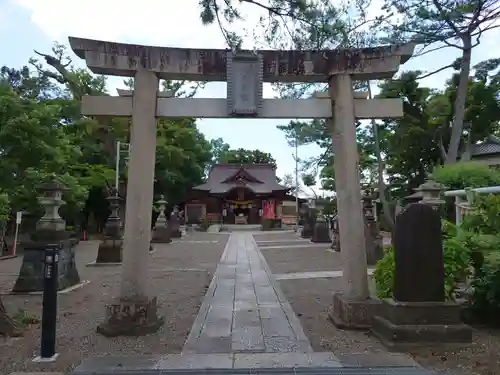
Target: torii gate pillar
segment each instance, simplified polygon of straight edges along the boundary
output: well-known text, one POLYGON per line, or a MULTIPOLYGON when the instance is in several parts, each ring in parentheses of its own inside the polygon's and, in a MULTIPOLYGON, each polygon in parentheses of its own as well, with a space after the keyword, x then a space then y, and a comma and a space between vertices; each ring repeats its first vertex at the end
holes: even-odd
POLYGON ((150 296, 148 292, 148 270, 151 228, 151 209, 153 202, 157 124, 156 126, 156 111, 159 80, 155 72, 144 69, 138 69, 135 75, 134 84, 134 91, 139 94, 133 96, 132 103, 132 115, 130 145, 129 171, 128 175, 126 205, 121 286, 119 297, 106 306, 106 314, 105 321, 98 326, 97 332, 109 337, 123 335, 141 335, 156 332, 163 323, 163 317, 157 317, 157 301, 155 296, 150 296))
POLYGON ((329 85, 329 92, 332 105, 332 119, 328 122, 332 138, 332 144, 335 155, 334 165, 335 175, 335 183, 339 216, 338 218, 342 260, 344 289, 343 293, 335 293, 333 297, 333 307, 329 317, 338 328, 365 329, 371 327, 371 320, 375 312, 378 301, 370 299, 367 274, 366 246, 359 172, 359 157, 356 136, 356 122, 354 106, 354 97, 352 80, 349 74, 330 76, 329 85))

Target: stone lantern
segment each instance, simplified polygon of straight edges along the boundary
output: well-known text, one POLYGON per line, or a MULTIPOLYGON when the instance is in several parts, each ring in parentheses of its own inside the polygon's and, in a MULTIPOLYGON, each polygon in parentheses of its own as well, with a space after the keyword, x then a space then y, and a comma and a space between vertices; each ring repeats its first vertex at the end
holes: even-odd
POLYGON ((120 202, 122 199, 118 194, 117 190, 114 188, 109 191, 109 195, 106 199, 109 203, 109 207, 111 211, 104 228, 104 237, 99 245, 96 263, 120 264, 122 260, 122 250, 123 242, 121 234, 121 222, 119 212, 120 202))
POLYGON ((441 199, 441 193, 443 189, 443 185, 431 180, 427 180, 426 182, 422 184, 414 191, 422 192, 422 199, 418 203, 423 203, 428 205, 432 207, 433 209, 437 210, 445 201, 441 199))
POLYGON ((366 189, 362 197, 363 205, 363 210, 365 221, 366 260, 368 265, 375 265, 383 256, 383 247, 382 238, 379 232, 379 228, 375 218, 373 201, 376 196, 369 190, 366 189))
POLYGON ((70 233, 65 230, 66 222, 59 214, 60 207, 65 204, 62 195, 68 189, 63 185, 55 180, 55 176, 52 181, 44 184, 40 187, 41 195, 38 200, 45 210, 44 214, 37 224, 35 232, 31 235, 31 241, 25 244, 24 249, 24 254, 22 263, 17 280, 12 290, 13 293, 19 293, 38 292, 43 290, 44 284, 44 254, 47 246, 56 246, 58 251, 58 290, 62 290, 80 283, 80 278, 76 267, 75 260, 74 244, 70 238, 70 233))
POLYGON ((64 205, 65 201, 62 199, 63 193, 68 190, 66 187, 54 179, 54 181, 43 184, 40 189, 42 193, 38 198, 39 203, 43 206, 45 213, 38 222, 36 226, 36 232, 34 236, 36 240, 58 240, 65 239, 70 235, 66 233, 66 222, 59 214, 60 207, 64 205))
POLYGON ((160 212, 156 221, 153 233, 152 240, 153 243, 170 243, 171 241, 169 230, 167 224, 167 220, 165 212, 167 201, 165 200, 162 194, 157 202, 160 212))
POLYGON ((182 237, 182 233, 180 229, 179 209, 178 206, 174 206, 169 220, 168 225, 169 234, 170 238, 180 238, 182 237))

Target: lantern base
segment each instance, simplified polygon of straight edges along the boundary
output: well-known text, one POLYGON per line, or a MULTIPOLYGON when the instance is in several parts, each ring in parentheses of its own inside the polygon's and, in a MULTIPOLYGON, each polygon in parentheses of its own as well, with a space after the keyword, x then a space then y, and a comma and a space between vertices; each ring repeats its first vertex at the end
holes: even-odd
POLYGON ((152 243, 170 243, 172 242, 170 232, 167 227, 163 226, 159 226, 161 227, 155 227, 153 233, 152 239, 152 243))
POLYGON ((47 243, 59 243, 62 245, 59 251, 58 278, 58 291, 80 283, 80 277, 75 262, 75 255, 74 248, 70 239, 65 241, 35 242, 28 243, 24 248, 24 252, 23 261, 19 273, 19 275, 13 288, 11 293, 27 293, 43 291, 44 285, 44 253, 47 243))
POLYGON ((122 252, 123 242, 121 238, 111 237, 105 237, 99 245, 98 250, 97 258, 96 259, 96 263, 118 263, 122 262, 122 252))

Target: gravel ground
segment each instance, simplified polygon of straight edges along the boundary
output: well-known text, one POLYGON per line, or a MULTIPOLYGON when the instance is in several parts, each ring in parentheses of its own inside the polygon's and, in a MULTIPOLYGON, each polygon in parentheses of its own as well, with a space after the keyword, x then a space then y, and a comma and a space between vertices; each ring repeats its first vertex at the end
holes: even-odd
MULTIPOLYGON (((331 306, 333 292, 341 290, 341 278, 320 278, 316 279, 285 280, 279 281, 280 286, 300 320, 304 330, 310 341, 314 351, 333 351, 338 357, 352 353, 366 353, 375 354, 388 352, 379 341, 367 332, 338 330, 328 319, 328 312, 331 306)), ((490 375, 500 375, 500 331, 484 330, 474 330, 473 345, 459 350, 418 349, 409 353, 417 362, 427 368, 452 371, 456 373, 490 375)), ((370 287, 373 291, 373 283, 370 287)))
MULTIPOLYGON (((83 287, 66 294, 60 294, 58 302, 58 320, 57 347, 60 357, 54 365, 35 365, 31 361, 39 349, 40 325, 35 325, 26 330, 25 337, 5 340, 0 338, 0 374, 7 374, 14 371, 68 371, 80 363, 82 359, 94 355, 110 354, 115 355, 138 355, 176 353, 180 352, 197 314, 203 298, 227 241, 228 235, 211 235, 196 233, 185 237, 181 242, 166 245, 154 244, 157 251, 150 255, 149 281, 152 296, 157 295, 161 313, 165 318, 165 325, 155 334, 137 338, 120 337, 108 339, 95 332, 97 324, 103 321, 105 304, 118 292, 121 266, 93 267, 84 267, 96 259, 98 241, 83 242, 77 247, 76 257, 81 279, 92 281, 83 287), (207 241, 200 243, 194 243, 189 241, 207 241)), ((41 296, 16 296, 4 294, 12 288, 22 258, 15 259, 0 261, 0 284, 3 300, 10 314, 21 308, 37 316, 41 316, 41 296)))
MULTIPOLYGON (((261 251, 274 274, 301 272, 314 271, 333 271, 342 269, 341 257, 340 253, 328 251, 329 245, 324 243, 324 247, 306 247, 288 248, 284 243, 282 248, 267 249, 262 246, 261 251)), ((301 243, 293 244, 295 246, 301 243)))

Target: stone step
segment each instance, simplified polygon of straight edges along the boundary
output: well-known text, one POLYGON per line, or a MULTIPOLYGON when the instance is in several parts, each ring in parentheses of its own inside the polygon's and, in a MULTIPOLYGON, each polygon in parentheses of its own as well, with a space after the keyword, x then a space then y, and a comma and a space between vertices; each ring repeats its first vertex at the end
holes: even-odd
POLYGON ((129 375, 138 374, 175 374, 177 370, 185 374, 197 373, 202 370, 216 374, 247 374, 250 368, 254 374, 270 373, 270 375, 280 373, 284 375, 293 372, 305 375, 325 375, 329 374, 358 375, 429 375, 434 374, 423 369, 407 355, 400 353, 360 353, 346 354, 336 357, 332 352, 291 353, 237 353, 215 354, 176 354, 141 356, 106 356, 89 358, 83 361, 71 374, 78 375, 98 375, 128 373, 129 375))
POLYGON ((85 375, 156 375, 197 375, 201 374, 212 375, 288 375, 440 375, 440 373, 419 368, 405 367, 396 368, 392 367, 386 368, 382 367, 378 368, 352 368, 284 368, 246 369, 184 369, 180 370, 174 369, 136 370, 137 371, 119 370, 111 372, 107 371, 87 372, 78 374, 85 375))
POLYGON ((248 225, 240 224, 241 225, 235 224, 225 224, 221 227, 221 231, 226 232, 233 232, 250 231, 254 232, 256 231, 260 231, 262 226, 258 225, 254 225, 246 224, 248 225))
POLYGON ((299 367, 340 367, 340 362, 331 352, 323 352, 301 353, 238 353, 216 354, 170 354, 164 355, 116 357, 112 356, 94 357, 85 360, 71 373, 77 375, 116 373, 118 371, 127 371, 131 374, 137 370, 161 370, 174 369, 178 370, 195 369, 233 369, 286 367, 290 368, 299 367))

